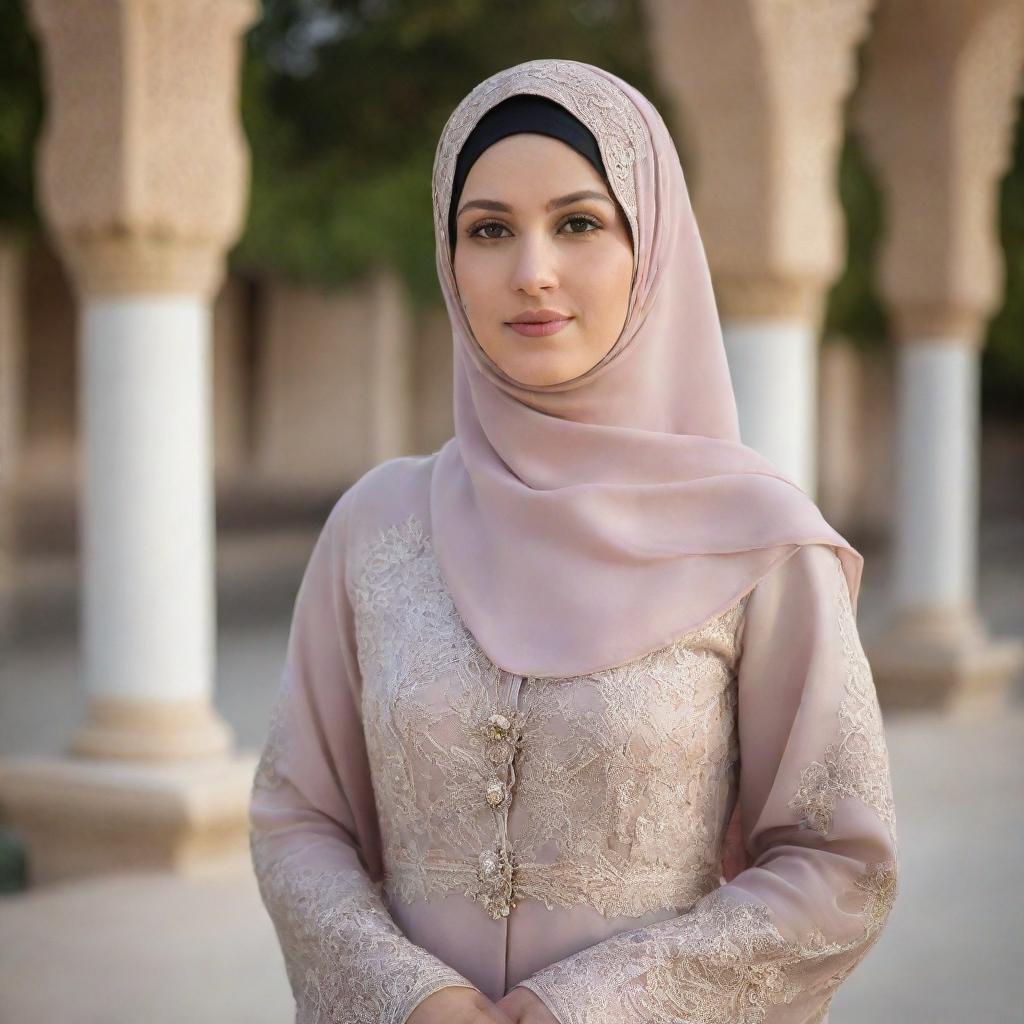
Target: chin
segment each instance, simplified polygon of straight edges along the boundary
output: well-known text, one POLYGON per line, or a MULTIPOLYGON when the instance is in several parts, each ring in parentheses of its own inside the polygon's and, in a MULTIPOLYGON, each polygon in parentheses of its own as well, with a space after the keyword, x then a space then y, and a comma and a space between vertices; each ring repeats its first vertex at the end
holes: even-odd
POLYGON ((591 366, 594 362, 578 361, 573 362, 565 358, 566 353, 554 351, 543 353, 537 352, 525 357, 522 350, 514 346, 510 348, 506 345, 495 348, 487 353, 506 375, 523 384, 535 386, 542 386, 562 383, 578 376, 591 366))
POLYGON ((546 386, 565 382, 579 375, 575 372, 530 369, 522 368, 513 368, 504 370, 508 375, 521 383, 534 386, 546 386))

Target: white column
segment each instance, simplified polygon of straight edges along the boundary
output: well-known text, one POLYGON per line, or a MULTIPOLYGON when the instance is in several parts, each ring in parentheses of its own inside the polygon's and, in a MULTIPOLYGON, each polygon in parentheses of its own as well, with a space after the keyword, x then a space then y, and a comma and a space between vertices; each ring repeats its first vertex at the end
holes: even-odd
POLYGON ((216 632, 215 593, 215 523, 212 439, 212 308, 205 296, 151 293, 84 299, 80 327, 80 390, 84 468, 80 510, 82 570, 82 658, 90 714, 69 745, 72 753, 95 757, 152 760, 203 757, 227 753, 232 743, 231 729, 213 710, 216 632))
POLYGON ((207 699, 212 694, 215 644, 214 505, 212 486, 210 308, 198 298, 155 295, 85 301, 81 329, 81 397, 83 429, 84 486, 81 526, 83 561, 82 597, 85 684, 92 697, 150 699, 157 701, 207 699))
POLYGON ((742 441, 766 457, 809 494, 813 497, 816 487, 817 333, 801 322, 755 321, 726 321, 723 325, 723 337, 737 404, 742 441))
POLYGON ((866 644, 882 706, 976 708, 1004 705, 1024 662, 1024 645, 1016 638, 991 637, 977 607, 979 499, 979 360, 987 322, 1000 303, 1006 284, 997 232, 999 183, 1009 165, 1024 65, 1024 7, 1016 0, 972 0, 971 4, 945 5, 923 0, 878 5, 864 55, 863 80, 854 114, 858 132, 886 195, 887 231, 879 256, 879 286, 899 345, 897 455, 889 618, 883 633, 866 644))
POLYGON ((978 513, 979 407, 978 350, 959 339, 924 339, 900 344, 898 371, 898 473, 892 598, 897 611, 913 608, 960 608, 966 613, 974 608, 977 575, 978 513))
POLYGON ((237 86, 245 30, 258 14, 255 0, 33 1, 25 6, 40 42, 48 120, 35 162, 40 210, 79 300, 81 484, 80 527, 83 686, 88 696, 85 719, 61 754, 0 759, 0 806, 30 848, 32 884, 129 868, 198 872, 245 865, 249 861, 247 808, 258 752, 234 750, 231 729, 214 707, 215 602, 211 331, 214 301, 225 280, 225 254, 242 233, 249 179, 249 153, 238 121, 237 86))

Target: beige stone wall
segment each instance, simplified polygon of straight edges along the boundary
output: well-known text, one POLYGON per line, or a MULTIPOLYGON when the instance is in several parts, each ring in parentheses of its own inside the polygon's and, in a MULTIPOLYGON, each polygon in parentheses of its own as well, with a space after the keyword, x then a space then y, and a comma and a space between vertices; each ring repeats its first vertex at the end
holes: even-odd
POLYGON ((359 474, 368 440, 366 379, 369 353, 361 343, 368 313, 365 296, 348 292, 330 293, 317 288, 270 280, 262 286, 260 304, 260 350, 256 366, 253 470, 261 481, 271 481, 278 487, 339 489, 359 474))
POLYGON ((400 285, 393 274, 382 272, 344 290, 330 290, 269 280, 261 291, 255 385, 253 473, 262 484, 277 491, 336 493, 377 463, 391 457, 424 450, 416 436, 419 429, 413 398, 416 377, 422 365, 415 357, 414 320, 400 285))
POLYGON ((251 350, 248 318, 251 285, 238 277, 228 277, 215 300, 213 314, 213 418, 215 474, 218 482, 232 483, 245 476, 248 460, 248 391, 251 374, 251 350))
POLYGON ((416 324, 413 395, 414 399, 414 423, 413 444, 417 452, 426 454, 434 451, 454 434, 452 399, 453 348, 451 326, 444 308, 439 306, 423 313, 416 324))

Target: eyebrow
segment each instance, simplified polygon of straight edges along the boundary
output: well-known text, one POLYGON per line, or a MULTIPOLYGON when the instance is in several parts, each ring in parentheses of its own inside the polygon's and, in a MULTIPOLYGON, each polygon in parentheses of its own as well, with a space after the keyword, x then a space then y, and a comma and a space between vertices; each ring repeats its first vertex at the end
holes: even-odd
MULTIPOLYGON (((550 200, 546 205, 545 210, 551 211, 585 199, 594 199, 603 201, 613 205, 612 201, 606 194, 592 190, 581 190, 562 197, 550 200)), ((509 205, 495 200, 480 199, 469 201, 462 206, 458 212, 457 217, 467 210, 477 208, 497 212, 511 213, 512 209, 509 205)))

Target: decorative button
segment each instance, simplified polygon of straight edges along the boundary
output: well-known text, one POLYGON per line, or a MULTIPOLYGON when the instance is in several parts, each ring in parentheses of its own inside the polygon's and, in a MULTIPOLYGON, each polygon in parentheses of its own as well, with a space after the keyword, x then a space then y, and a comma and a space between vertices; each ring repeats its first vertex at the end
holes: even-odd
POLYGON ((506 707, 492 714, 478 727, 484 739, 484 753, 487 759, 496 766, 504 765, 508 766, 513 760, 521 739, 516 708, 506 707))
POLYGON ((486 755, 491 762, 496 765, 503 764, 507 764, 511 761, 514 751, 512 744, 506 741, 498 741, 494 742, 489 742, 486 746, 486 755))
POLYGON ((492 779, 488 781, 486 788, 486 799, 489 805, 493 807, 497 807, 505 800, 506 794, 506 787, 499 779, 492 779))
POLYGON ((513 886, 512 881, 513 869, 508 850, 503 847, 483 851, 479 854, 477 876, 479 886, 466 889, 466 895, 470 896, 482 904, 490 916, 495 920, 509 916, 510 910, 515 908, 516 903, 513 899, 513 886))
POLYGON ((512 727, 512 723, 509 717, 501 713, 494 713, 489 718, 483 727, 484 734, 490 739, 495 740, 502 740, 508 735, 512 727))

